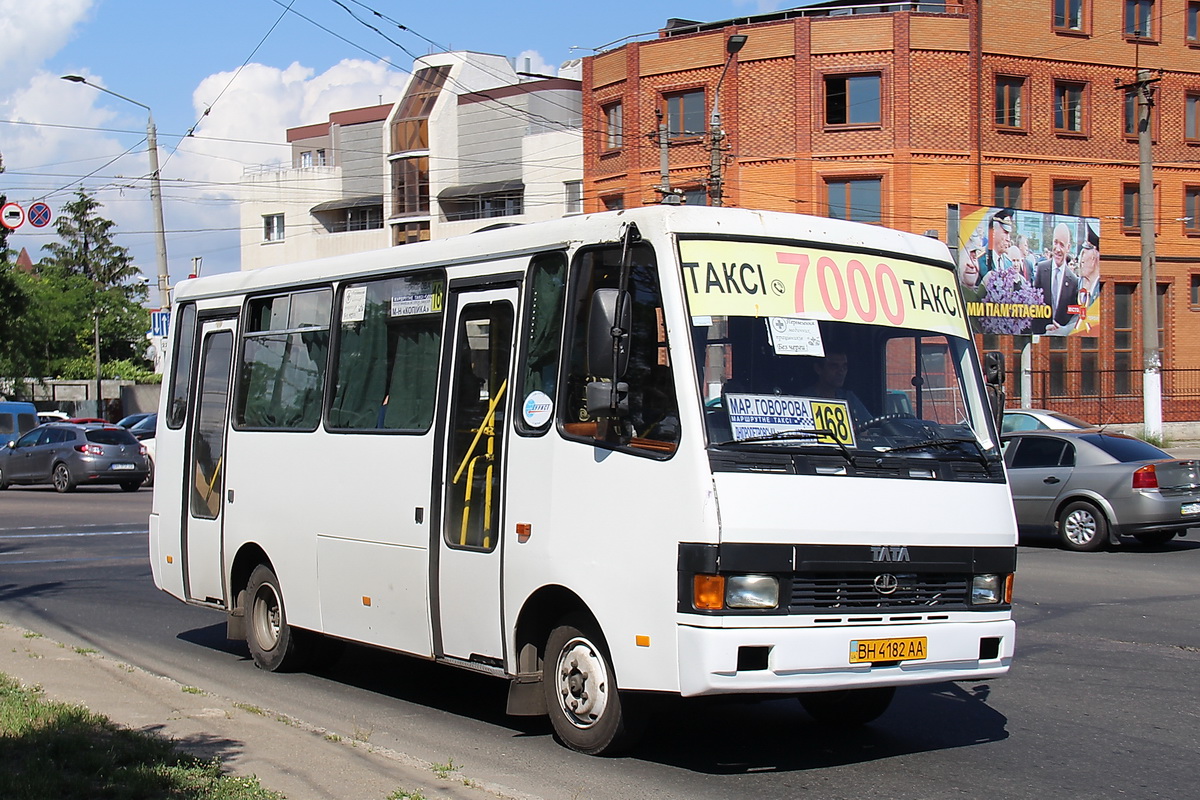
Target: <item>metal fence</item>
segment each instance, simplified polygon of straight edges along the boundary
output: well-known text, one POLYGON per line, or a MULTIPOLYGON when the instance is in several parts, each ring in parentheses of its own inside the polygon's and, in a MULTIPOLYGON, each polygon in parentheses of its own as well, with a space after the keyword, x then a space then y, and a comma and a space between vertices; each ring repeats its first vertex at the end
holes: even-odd
MULTIPOLYGON (((1034 370, 1030 376, 1033 406, 1060 411, 1099 424, 1117 424, 1138 423, 1144 420, 1143 387, 1143 372, 1139 370, 1034 370)), ((1161 374, 1163 403, 1163 421, 1168 422, 1200 421, 1200 368, 1164 368, 1161 374)), ((1008 407, 1020 405, 1020 374, 1010 374, 1006 387, 1008 407)))

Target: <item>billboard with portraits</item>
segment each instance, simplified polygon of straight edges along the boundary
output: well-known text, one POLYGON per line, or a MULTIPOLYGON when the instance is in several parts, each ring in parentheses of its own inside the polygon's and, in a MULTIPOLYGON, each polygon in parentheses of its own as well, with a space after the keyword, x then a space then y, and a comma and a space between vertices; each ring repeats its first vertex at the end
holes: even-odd
POLYGON ((1100 226, 1097 218, 1027 211, 990 206, 959 205, 958 276, 973 329, 979 333, 1025 335, 1100 335, 1100 226))

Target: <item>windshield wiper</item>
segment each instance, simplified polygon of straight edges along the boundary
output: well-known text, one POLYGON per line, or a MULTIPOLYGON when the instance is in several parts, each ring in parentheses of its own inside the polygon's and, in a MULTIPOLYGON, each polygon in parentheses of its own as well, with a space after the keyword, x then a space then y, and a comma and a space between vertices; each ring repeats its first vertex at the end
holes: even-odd
POLYGON ((970 444, 974 446, 981 464, 986 468, 989 463, 985 452, 980 444, 976 439, 967 437, 944 437, 940 438, 934 438, 911 444, 897 446, 879 450, 879 452, 888 453, 906 451, 938 446, 947 447, 960 444, 970 444))
POLYGON ((763 434, 740 439, 736 439, 715 443, 717 447, 751 443, 774 442, 780 442, 802 440, 808 443, 827 446, 831 445, 836 446, 843 456, 851 465, 855 465, 855 458, 848 448, 836 438, 833 431, 828 429, 787 429, 768 434, 763 434), (821 437, 826 437, 828 441, 822 441, 821 437))

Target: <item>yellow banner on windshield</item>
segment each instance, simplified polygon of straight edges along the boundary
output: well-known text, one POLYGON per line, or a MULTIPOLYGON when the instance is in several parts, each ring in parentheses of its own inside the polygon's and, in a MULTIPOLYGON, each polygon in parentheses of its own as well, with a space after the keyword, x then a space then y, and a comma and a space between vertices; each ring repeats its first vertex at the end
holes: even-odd
POLYGON ((969 335, 954 271, 909 261, 899 256, 880 256, 753 242, 685 240, 679 243, 683 279, 691 316, 789 317, 874 324, 939 332, 963 337, 969 335))

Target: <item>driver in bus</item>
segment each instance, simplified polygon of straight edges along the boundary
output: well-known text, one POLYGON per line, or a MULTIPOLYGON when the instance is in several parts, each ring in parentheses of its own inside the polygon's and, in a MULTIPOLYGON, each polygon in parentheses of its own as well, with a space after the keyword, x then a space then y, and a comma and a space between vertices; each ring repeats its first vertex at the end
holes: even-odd
POLYGON ((849 369, 847 353, 841 350, 827 350, 824 357, 812 364, 817 381, 806 390, 806 396, 844 400, 848 405, 852 420, 856 427, 872 419, 872 414, 854 392, 844 386, 849 369))

